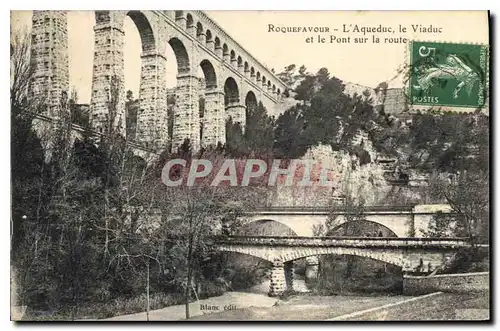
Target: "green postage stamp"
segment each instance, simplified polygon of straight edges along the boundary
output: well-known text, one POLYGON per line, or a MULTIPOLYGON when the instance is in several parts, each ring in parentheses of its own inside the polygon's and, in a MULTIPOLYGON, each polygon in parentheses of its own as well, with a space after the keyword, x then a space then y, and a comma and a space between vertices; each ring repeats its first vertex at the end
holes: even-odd
POLYGON ((411 41, 410 46, 410 62, 409 95, 410 103, 415 105, 461 107, 480 108, 485 106, 488 92, 488 73, 489 47, 484 45, 452 43, 411 41))

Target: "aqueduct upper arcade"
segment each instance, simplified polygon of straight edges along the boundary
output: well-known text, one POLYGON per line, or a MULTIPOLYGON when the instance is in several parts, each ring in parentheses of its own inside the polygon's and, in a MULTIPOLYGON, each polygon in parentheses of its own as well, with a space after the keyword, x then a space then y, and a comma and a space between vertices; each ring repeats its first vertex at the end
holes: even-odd
POLYGON ((177 77, 176 102, 177 107, 173 121, 172 144, 174 148, 180 145, 186 139, 190 139, 192 146, 196 148, 225 141, 225 120, 229 116, 244 127, 246 108, 255 107, 260 101, 271 112, 281 100, 286 87, 274 74, 260 63, 202 11, 96 11, 95 16, 96 23, 94 28, 95 38, 92 91, 91 98, 91 125, 97 131, 102 131, 110 120, 124 132, 125 125, 124 102, 125 91, 123 87, 124 73, 124 59, 123 55, 124 37, 123 23, 127 15, 133 20, 139 32, 142 46, 140 88, 139 94, 140 106, 137 121, 137 142, 153 148, 165 147, 168 137, 166 75, 165 71, 166 61, 176 61, 178 70, 177 77), (199 92, 200 86, 198 78, 205 78, 205 109, 202 120, 199 113, 199 92), (113 91, 119 91, 119 97, 114 106, 109 107, 110 95, 113 91), (169 44, 177 59, 167 59, 165 53, 169 44), (204 77, 197 77, 200 66, 204 77), (110 114, 110 109, 116 109, 116 114, 110 114))

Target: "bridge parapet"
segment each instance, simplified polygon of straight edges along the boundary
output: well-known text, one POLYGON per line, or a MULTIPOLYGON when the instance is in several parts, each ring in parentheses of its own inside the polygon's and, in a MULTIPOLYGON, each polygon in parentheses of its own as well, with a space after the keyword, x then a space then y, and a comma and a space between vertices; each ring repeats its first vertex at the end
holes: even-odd
POLYGON ((403 247, 413 247, 411 248, 426 247, 453 248, 470 246, 467 238, 416 238, 412 237, 408 238, 394 237, 387 238, 379 237, 306 237, 292 236, 288 237, 276 236, 230 236, 228 237, 213 237, 214 242, 219 245, 229 244, 234 245, 240 244, 245 245, 265 246, 314 247, 362 247, 366 248, 403 247))

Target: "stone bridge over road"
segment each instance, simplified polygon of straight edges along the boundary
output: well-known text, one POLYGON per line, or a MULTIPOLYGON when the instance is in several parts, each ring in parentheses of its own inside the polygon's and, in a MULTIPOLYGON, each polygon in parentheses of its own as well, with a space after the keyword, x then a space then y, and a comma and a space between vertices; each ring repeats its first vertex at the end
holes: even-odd
POLYGON ((213 237, 214 243, 220 251, 241 253, 261 258, 272 263, 270 295, 280 295, 286 288, 293 289, 293 260, 327 254, 344 255, 353 255, 371 258, 402 267, 403 272, 422 271, 430 272, 441 266, 461 248, 470 246, 465 238, 392 238, 315 237, 245 236, 231 236, 227 237, 213 237))
MULTIPOLYGON (((424 237, 424 231, 428 229, 429 224, 432 219, 438 212, 451 214, 451 208, 447 205, 405 205, 403 206, 365 206, 363 213, 363 219, 367 221, 376 223, 385 227, 397 237, 424 237)), ((273 221, 278 222, 290 228, 293 232, 299 236, 313 236, 313 225, 323 224, 324 225, 329 217, 335 217, 334 223, 338 228, 347 222, 349 211, 341 207, 264 207, 246 213, 244 217, 250 222, 267 221, 273 221)))

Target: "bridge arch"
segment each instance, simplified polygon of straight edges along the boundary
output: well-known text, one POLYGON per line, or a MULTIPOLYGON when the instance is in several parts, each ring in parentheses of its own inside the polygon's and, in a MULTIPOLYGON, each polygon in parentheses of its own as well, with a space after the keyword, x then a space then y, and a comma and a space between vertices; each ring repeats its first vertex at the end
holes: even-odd
POLYGON ((242 72, 241 71, 243 67, 243 61, 240 55, 239 57, 238 55, 237 60, 237 67, 238 71, 242 72))
POLYGON ((405 267, 406 262, 402 251, 383 251, 352 247, 289 247, 282 249, 278 248, 247 245, 224 245, 217 248, 221 251, 228 252, 235 252, 254 256, 272 262, 278 261, 283 263, 319 255, 350 255, 370 258, 376 260, 395 265, 399 267, 405 267))
POLYGON ((282 262, 288 262, 313 256, 326 255, 336 255, 340 256, 345 255, 349 255, 369 258, 391 264, 399 267, 403 267, 405 263, 403 254, 398 252, 387 252, 373 251, 362 249, 347 247, 320 247, 322 248, 302 249, 295 251, 286 252, 279 257, 282 262))
POLYGON ((168 42, 168 43, 171 47, 175 55, 177 63, 177 69, 179 74, 181 73, 185 73, 189 72, 190 68, 190 61, 188 53, 184 44, 181 40, 175 37, 172 37, 168 42))
POLYGON ((261 220, 247 223, 240 227, 241 228, 237 231, 237 235, 250 236, 297 236, 297 233, 292 229, 283 223, 277 222, 271 219, 263 219, 261 220))
POLYGON ((142 47, 142 51, 145 52, 155 50, 156 43, 155 42, 156 39, 153 30, 149 21, 145 14, 140 11, 129 11, 127 14, 128 17, 130 17, 138 29, 141 40, 142 47))
POLYGON ((196 36, 198 39, 202 39, 200 38, 205 34, 202 23, 201 22, 197 22, 196 27, 196 36))
POLYGON ((186 17, 186 29, 189 29, 193 27, 194 25, 194 20, 192 15, 188 13, 186 17))
POLYGON ((237 83, 235 79, 231 77, 228 77, 225 82, 224 86, 225 100, 225 105, 227 106, 231 104, 235 104, 239 103, 240 99, 239 94, 239 88, 237 83))
POLYGON ((380 223, 365 219, 363 220, 348 221, 337 225, 329 231, 328 231, 327 235, 332 236, 348 236, 371 237, 398 237, 396 233, 391 229, 385 225, 380 223))
POLYGON ((252 111, 256 110, 258 106, 258 102, 255 93, 252 91, 248 91, 245 98, 245 103, 247 116, 252 111))
POLYGON ((255 216, 250 218, 249 223, 253 222, 257 222, 263 220, 271 220, 282 224, 293 230, 297 235, 302 236, 313 236, 313 227, 316 225, 325 224, 326 218, 321 220, 311 219, 306 218, 296 219, 289 217, 280 217, 277 215, 261 215, 259 216, 255 216))
MULTIPOLYGON (((205 38, 206 38, 205 42, 208 48, 208 46, 213 40, 212 39, 212 34, 210 30, 208 28, 205 33, 205 38)), ((209 46, 210 50, 212 50, 212 51, 214 50, 210 47, 209 46)))
POLYGON ((214 67, 210 61, 206 59, 205 59, 200 62, 200 66, 202 69, 204 75, 205 81, 206 90, 215 88, 218 86, 216 73, 214 67))

